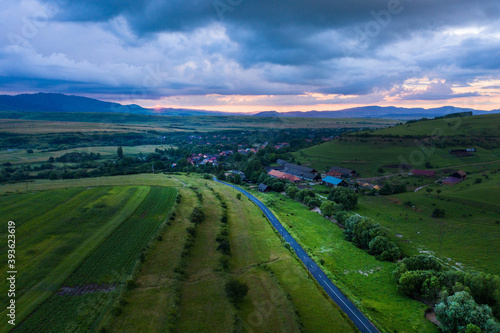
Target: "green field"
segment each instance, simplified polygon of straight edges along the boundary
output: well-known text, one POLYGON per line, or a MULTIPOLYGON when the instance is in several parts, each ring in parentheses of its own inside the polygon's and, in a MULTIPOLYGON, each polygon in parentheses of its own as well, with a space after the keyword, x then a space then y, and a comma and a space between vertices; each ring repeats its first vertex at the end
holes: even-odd
POLYGON ((368 134, 379 135, 402 136, 408 135, 415 136, 463 136, 463 135, 486 138, 491 137, 498 137, 500 132, 500 114, 493 114, 489 115, 485 115, 468 117, 448 118, 423 121, 407 124, 379 130, 368 134))
MULTIPOLYGON (((98 304, 106 309, 116 299, 126 280, 132 274, 140 255, 163 222, 174 201, 176 191, 170 188, 130 187, 117 187, 78 188, 3 196, 0 208, 0 216, 16 221, 16 243, 17 247, 16 268, 19 273, 16 283, 18 308, 16 319, 18 323, 25 319, 18 331, 42 331, 52 328, 63 329, 69 325, 82 328, 97 326, 101 313, 95 312, 96 316, 89 316, 82 304, 94 307, 98 304), (105 292, 78 292, 80 288, 88 287, 92 290, 105 285, 105 292), (83 312, 79 318, 75 316, 79 311, 83 312)), ((6 285, 2 282, 2 292, 6 292, 6 285)), ((2 322, 2 332, 6 329, 2 322)))
POLYGON ((355 212, 371 218, 376 222, 387 228, 390 236, 403 250, 408 255, 423 253, 432 253, 441 259, 446 266, 462 270, 476 270, 500 275, 500 258, 497 254, 500 250, 498 242, 500 235, 500 204, 498 200, 500 196, 500 174, 487 172, 488 178, 482 177, 482 184, 474 184, 476 178, 482 175, 473 176, 455 186, 444 186, 432 184, 417 192, 410 192, 388 196, 370 196, 362 197, 355 212), (445 209, 445 218, 431 218, 432 211, 436 208, 445 209), (410 201, 414 207, 409 207, 402 204, 410 201), (430 194, 426 192, 427 187, 433 190, 430 194), (443 191, 438 195, 437 190, 443 191))
MULTIPOLYGON (((68 153, 76 152, 95 153, 100 153, 102 159, 111 159, 116 158, 118 146, 99 146, 97 147, 86 147, 61 150, 47 151, 35 150, 34 153, 29 153, 25 150, 0 150, 0 163, 10 162, 12 164, 37 163, 47 162, 50 157, 56 158, 68 153)), ((173 148, 169 145, 141 145, 143 146, 127 147, 122 147, 124 154, 128 156, 138 156, 141 154, 146 155, 155 152, 155 148, 164 149, 173 148)))
MULTIPOLYGON (((18 300, 17 331, 97 331, 104 326, 108 331, 124 332, 151 331, 231 331, 235 329, 258 332, 280 331, 295 332, 341 331, 356 332, 352 324, 314 281, 310 279, 300 261, 288 251, 258 208, 245 198, 236 199, 234 190, 198 176, 134 175, 83 180, 65 180, 58 183, 40 181, 3 193, 0 208, 1 216, 17 222, 19 286, 23 293, 18 300), (202 195, 206 220, 199 226, 195 244, 185 262, 186 278, 179 279, 176 269, 179 265, 190 214, 193 208, 200 204, 189 186, 195 186, 202 195), (231 253, 229 270, 222 269, 215 239, 222 226, 220 219, 222 209, 214 193, 219 193, 228 207, 231 253), (235 308, 228 300, 223 285, 231 278, 236 278, 249 285, 249 292, 239 308, 235 308), (176 193, 172 187, 177 187, 183 198, 175 211, 175 216, 162 231, 150 249, 146 246, 166 219, 176 193), (125 287, 130 279, 135 280, 136 288, 125 287), (173 310, 178 314, 175 323, 171 322, 173 310)), ((7 331, 7 326, 2 326, 1 331, 7 331)))
POLYGON ((371 131, 359 132, 345 136, 339 139, 304 149, 294 154, 297 159, 304 165, 309 165, 321 171, 327 171, 334 165, 357 170, 361 177, 371 177, 402 172, 397 166, 402 163, 418 169, 425 169, 426 162, 430 162, 433 169, 459 167, 465 165, 500 161, 500 126, 500 115, 492 115, 422 121, 371 131), (453 149, 464 149, 471 147, 477 150, 474 156, 464 157, 457 157, 448 152, 453 149), (437 143, 425 141, 433 136, 437 143))
POLYGON ((0 111, 0 132, 4 132, 24 134, 44 133, 79 132, 89 133, 94 132, 145 132, 153 130, 167 132, 180 132, 234 130, 288 129, 306 128, 310 129, 319 128, 380 128, 398 123, 398 121, 386 119, 356 118, 303 118, 273 117, 235 116, 161 116, 130 114, 76 113, 11 112, 0 111), (15 126, 11 125, 15 121, 15 126))

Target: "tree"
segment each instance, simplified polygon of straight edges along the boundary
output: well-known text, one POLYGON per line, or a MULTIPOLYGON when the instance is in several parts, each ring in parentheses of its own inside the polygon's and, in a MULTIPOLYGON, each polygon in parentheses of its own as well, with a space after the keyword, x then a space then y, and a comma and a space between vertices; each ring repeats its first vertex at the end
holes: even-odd
POLYGON ((249 289, 247 285, 235 279, 232 279, 226 283, 225 288, 226 293, 230 301, 237 307, 239 307, 239 306, 248 292, 249 289))
POLYGON ((322 215, 326 216, 330 216, 334 215, 335 211, 335 203, 332 201, 327 200, 322 203, 320 207, 321 213, 322 215))
POLYGON ((285 193, 289 198, 294 199, 295 199, 296 195, 300 190, 295 186, 294 185, 290 185, 286 187, 285 192, 285 193))
POLYGON ((442 209, 436 208, 432 213, 432 217, 434 217, 441 218, 445 216, 445 211, 442 209))
POLYGON ((470 294, 464 291, 460 291, 442 300, 436 307, 435 311, 438 319, 441 324, 442 331, 446 333, 465 332, 468 328, 472 329, 469 324, 475 325, 484 332, 500 332, 500 326, 493 318, 492 311, 490 307, 486 305, 478 305, 474 300, 470 294))
POLYGON ((354 208, 357 204, 358 200, 356 193, 354 191, 344 187, 338 187, 331 190, 329 196, 328 195, 328 200, 332 200, 337 203, 342 205, 345 209, 350 210, 354 208))
POLYGON ((433 189, 428 187, 427 189, 426 187, 426 191, 429 195, 433 190, 433 189))
POLYGON ((389 241, 386 237, 382 236, 378 236, 369 242, 369 253, 376 256, 377 259, 385 261, 394 261, 398 259, 401 255, 399 249, 395 243, 391 241, 389 241))
POLYGON ((117 153, 118 159, 122 159, 123 157, 123 149, 120 145, 117 149, 117 153))
POLYGON ((241 200, 242 195, 240 194, 242 193, 237 193, 236 196, 237 199, 240 200, 241 200))

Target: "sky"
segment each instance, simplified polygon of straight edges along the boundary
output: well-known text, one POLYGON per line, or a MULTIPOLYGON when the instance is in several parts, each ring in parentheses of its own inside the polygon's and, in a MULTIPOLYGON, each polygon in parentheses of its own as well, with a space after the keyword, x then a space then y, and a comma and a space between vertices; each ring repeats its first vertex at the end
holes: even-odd
POLYGON ((135 103, 145 107, 167 107, 246 112, 255 111, 337 110, 357 106, 371 105, 431 108, 447 105, 485 110, 500 109, 500 2, 496 0, 343 0, 72 0, 0 0, 0 94, 47 92, 71 94, 124 103, 135 103))

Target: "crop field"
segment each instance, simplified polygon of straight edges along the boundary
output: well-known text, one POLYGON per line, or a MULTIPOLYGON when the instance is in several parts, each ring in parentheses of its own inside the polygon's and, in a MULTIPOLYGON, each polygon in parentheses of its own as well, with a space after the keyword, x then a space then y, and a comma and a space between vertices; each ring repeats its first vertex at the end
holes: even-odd
POLYGON ((197 227, 196 240, 189 256, 185 257, 186 278, 178 279, 175 268, 181 257, 189 215, 193 208, 199 205, 193 192, 187 187, 179 188, 183 200, 177 207, 175 219, 162 235, 164 239, 153 247, 136 279, 138 288, 125 292, 121 313, 110 323, 109 332, 134 332, 143 327, 150 332, 168 331, 172 332, 199 331, 231 331, 235 329, 252 332, 287 331, 317 332, 322 331, 355 332, 350 323, 328 299, 314 282, 308 278, 306 271, 299 262, 284 246, 260 211, 247 198, 237 199, 235 191, 222 185, 193 176, 175 176, 184 183, 196 187, 203 197, 202 206, 206 216, 205 221, 197 227), (230 266, 229 270, 222 269, 219 262, 221 255, 217 250, 216 235, 222 226, 220 222, 221 208, 214 194, 219 193, 221 198, 227 204, 229 236, 231 247, 230 266), (224 293, 224 284, 230 278, 238 278, 249 286, 248 294, 239 308, 232 307, 224 293), (171 313, 179 313, 174 323, 171 313))
POLYGON ((176 190, 169 188, 120 186, 114 187, 76 188, 8 195, 3 197, 0 208, 1 215, 16 221, 18 260, 18 298, 17 321, 25 320, 17 330, 30 332, 76 328, 87 329, 96 326, 101 316, 113 303, 137 264, 142 252, 165 220, 175 198, 176 190))
POLYGON ((356 306, 383 332, 438 332, 438 328, 424 318, 424 311, 428 307, 424 304, 399 294, 396 289, 396 284, 392 276, 392 271, 397 267, 395 263, 378 261, 373 257, 344 239, 343 231, 335 224, 317 213, 310 211, 299 203, 282 195, 272 194, 258 194, 265 202, 272 198, 275 203, 271 207, 282 223, 319 265, 321 259, 325 261, 322 267, 329 277, 356 306))
POLYGON ((367 216, 388 229, 388 233, 406 254, 431 253, 442 259, 442 263, 455 269, 464 270, 476 270, 500 275, 500 246, 498 242, 500 235, 500 205, 498 200, 500 196, 499 177, 497 173, 486 173, 490 177, 484 179, 481 184, 475 184, 476 176, 472 176, 468 179, 454 186, 443 186, 432 184, 417 192, 410 192, 388 196, 361 197, 356 213, 367 216), (430 215, 435 208, 445 209, 445 218, 435 218, 430 215), (405 206, 404 202, 411 202, 412 206, 405 206), (426 189, 432 189, 431 193, 427 193, 426 189), (437 190, 443 191, 438 195, 437 190))

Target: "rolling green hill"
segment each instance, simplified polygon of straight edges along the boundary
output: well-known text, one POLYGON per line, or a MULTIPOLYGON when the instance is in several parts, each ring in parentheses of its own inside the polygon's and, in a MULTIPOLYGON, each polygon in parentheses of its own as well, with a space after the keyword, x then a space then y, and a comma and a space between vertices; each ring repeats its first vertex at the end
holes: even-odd
POLYGON ((400 172, 399 164, 406 164, 412 168, 425 168, 426 162, 430 163, 431 168, 449 168, 480 163, 491 162, 500 160, 500 114, 417 121, 383 129, 363 131, 344 136, 336 140, 302 150, 296 153, 296 158, 304 165, 309 165, 326 172, 331 166, 335 165, 354 169, 360 173, 362 177, 370 177, 396 173, 400 172), (474 156, 460 157, 450 154, 449 150, 475 148, 474 156))

